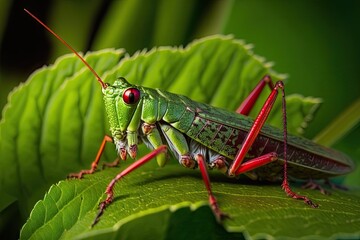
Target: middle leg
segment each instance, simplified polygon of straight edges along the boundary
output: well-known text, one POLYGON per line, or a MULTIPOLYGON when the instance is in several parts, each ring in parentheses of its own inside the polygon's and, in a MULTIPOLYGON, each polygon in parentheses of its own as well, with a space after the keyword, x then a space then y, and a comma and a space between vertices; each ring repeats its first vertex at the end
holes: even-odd
POLYGON ((162 145, 148 154, 133 163, 124 170, 122 171, 114 178, 112 180, 107 187, 105 192, 107 195, 106 199, 99 204, 99 211, 92 225, 92 227, 99 221, 101 216, 105 210, 108 205, 112 202, 114 193, 113 190, 116 183, 125 176, 143 165, 153 159, 158 155, 167 151, 167 147, 166 145, 162 145))
MULTIPOLYGON (((204 158, 202 151, 199 149, 191 153, 188 143, 182 133, 171 126, 165 124, 161 124, 161 129, 170 148, 175 155, 178 159, 180 164, 187 168, 193 169, 199 167, 202 177, 205 186, 208 193, 209 201, 210 206, 218 222, 220 222, 228 216, 222 212, 219 207, 216 199, 212 191, 210 179, 207 170, 207 164, 204 158)), ((215 160, 216 163, 214 167, 221 169, 225 168, 224 163, 221 157, 215 160)))
POLYGON ((197 162, 202 175, 203 181, 207 190, 209 198, 209 203, 215 215, 218 222, 220 222, 226 218, 228 218, 228 215, 222 212, 219 207, 216 199, 212 191, 210 179, 208 174, 207 169, 206 163, 203 156, 200 154, 196 154, 195 157, 196 162, 197 162))

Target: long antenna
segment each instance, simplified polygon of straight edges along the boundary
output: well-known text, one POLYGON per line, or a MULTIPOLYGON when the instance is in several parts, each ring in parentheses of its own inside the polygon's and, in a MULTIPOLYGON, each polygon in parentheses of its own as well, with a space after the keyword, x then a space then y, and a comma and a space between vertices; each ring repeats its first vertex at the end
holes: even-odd
POLYGON ((88 68, 94 75, 97 79, 97 80, 101 85, 101 86, 104 90, 107 86, 102 80, 92 67, 85 61, 83 57, 79 54, 63 39, 52 30, 45 24, 28 10, 24 8, 25 13, 26 12, 34 19, 38 22, 46 29, 52 34, 60 41, 77 56, 88 68))

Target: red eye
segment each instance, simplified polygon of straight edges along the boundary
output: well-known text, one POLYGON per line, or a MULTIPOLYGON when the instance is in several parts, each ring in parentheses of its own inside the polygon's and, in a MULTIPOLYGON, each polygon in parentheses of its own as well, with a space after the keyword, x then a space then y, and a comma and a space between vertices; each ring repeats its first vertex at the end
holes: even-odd
POLYGON ((139 100, 140 96, 140 91, 138 89, 134 88, 129 88, 125 90, 123 94, 123 99, 125 103, 129 104, 133 104, 137 102, 139 100))

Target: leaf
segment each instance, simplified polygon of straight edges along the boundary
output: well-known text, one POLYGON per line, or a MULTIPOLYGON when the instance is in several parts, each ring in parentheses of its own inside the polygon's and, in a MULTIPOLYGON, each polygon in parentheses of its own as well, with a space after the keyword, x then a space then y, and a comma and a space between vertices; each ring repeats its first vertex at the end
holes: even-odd
POLYGON ((146 47, 150 46, 149 40, 153 33, 152 32, 156 14, 157 4, 149 1, 143 2, 145 1, 134 0, 136 1, 113 1, 110 5, 106 14, 99 27, 99 31, 95 37, 93 47, 96 49, 107 47, 126 46, 127 51, 132 53, 136 51, 139 46, 146 47), (140 17, 133 17, 135 16, 142 16, 140 17))
MULTIPOLYGON (((67 174, 88 168, 96 153, 102 138, 108 130, 99 86, 91 74, 75 56, 69 55, 59 58, 53 66, 46 67, 34 73, 25 84, 19 86, 9 97, 9 102, 4 110, 0 126, 0 189, 18 200, 23 216, 28 215, 34 203, 41 198, 50 185, 65 178, 67 174)), ((263 59, 255 56, 245 42, 222 36, 215 36, 196 41, 184 49, 180 48, 161 47, 147 52, 139 52, 129 58, 122 50, 105 50, 87 54, 86 59, 105 80, 110 83, 119 76, 123 76, 134 83, 150 87, 157 87, 188 96, 194 100, 207 103, 233 111, 257 83, 265 73, 270 73, 275 80, 280 78, 263 59)), ((307 121, 319 104, 318 99, 303 98, 297 95, 289 98, 288 111, 298 113, 288 123, 293 133, 307 121)), ((104 154, 104 160, 113 160, 115 156, 113 148, 109 147, 104 154)), ((255 115, 269 91, 259 99, 253 114, 255 115)), ((277 117, 268 122, 281 125, 281 118, 277 117)), ((275 108, 274 113, 279 112, 279 103, 275 108)))
MULTIPOLYGON (((351 193, 334 191, 331 196, 322 195, 319 191, 294 189, 310 197, 321 206, 317 209, 312 209, 301 201, 297 201, 286 196, 279 184, 270 185, 251 182, 240 179, 229 179, 222 175, 215 172, 211 176, 214 192, 223 210, 231 216, 230 220, 225 221, 224 227, 231 232, 226 232, 216 221, 209 208, 206 204, 207 194, 198 170, 189 170, 177 165, 171 165, 159 169, 154 162, 136 171, 124 179, 119 181, 115 191, 115 200, 106 210, 98 224, 92 230, 90 227, 97 213, 97 206, 100 200, 104 200, 104 190, 112 178, 119 172, 119 168, 107 169, 80 180, 63 181, 51 187, 45 198, 36 204, 27 223, 22 230, 21 239, 55 238, 70 239, 138 239, 147 235, 154 239, 183 239, 187 237, 194 239, 213 239, 239 237, 243 234, 255 239, 272 238, 336 238, 340 232, 341 236, 354 237, 360 235, 360 191, 351 193)), ((120 168, 124 169, 129 161, 120 168)))
MULTIPOLYGON (((105 121, 96 121, 99 113, 88 111, 86 107, 93 107, 101 110, 101 97, 97 99, 90 95, 92 86, 91 81, 80 81, 91 77, 91 75, 77 59, 69 56, 59 58, 53 67, 43 68, 32 75, 27 83, 20 85, 15 91, 10 94, 9 102, 5 108, 3 118, 0 125, 0 146, 1 172, 0 183, 1 189, 14 196, 26 204, 28 198, 35 194, 42 195, 52 182, 57 181, 65 176, 64 171, 68 171, 74 166, 82 166, 78 155, 83 154, 85 158, 91 159, 93 154, 87 155, 88 150, 81 153, 80 145, 89 149, 94 139, 83 139, 77 138, 82 131, 90 131, 90 128, 82 130, 84 126, 91 125, 94 130, 92 137, 98 137, 101 142, 105 121), (80 118, 80 114, 87 114, 88 118, 80 118), (79 104, 77 108, 72 109, 72 104, 79 104), (81 90, 77 91, 67 91, 76 88, 81 90), (100 133, 96 131, 100 129, 100 133)), ((107 69, 116 65, 123 53, 122 51, 105 52, 99 51, 88 56, 87 60, 92 64, 96 61, 95 69, 101 74, 107 69), (100 54, 102 58, 98 59, 100 54)), ((30 198, 33 204, 35 200, 30 198)))
MULTIPOLYGON (((211 211, 203 201, 194 205, 188 203, 183 200, 192 201, 198 192, 202 197, 206 197, 206 193, 200 183, 197 187, 191 180, 191 176, 185 183, 188 190, 190 186, 195 186, 186 198, 182 198, 182 188, 174 189, 170 183, 175 182, 182 183, 176 178, 172 178, 169 185, 166 179, 169 175, 169 171, 164 171, 154 179, 150 178, 150 181, 143 181, 159 170, 150 165, 145 169, 140 171, 132 177, 125 179, 126 187, 122 190, 126 191, 127 203, 131 205, 124 211, 119 210, 121 216, 116 216, 116 211, 108 220, 104 218, 104 221, 92 231, 89 227, 94 217, 99 198, 106 186, 108 174, 112 175, 116 173, 119 169, 111 169, 104 171, 93 178, 89 181, 63 181, 58 184, 53 186, 43 201, 38 202, 33 211, 30 220, 23 228, 21 238, 24 239, 36 239, 41 236, 45 238, 51 237, 67 239, 76 237, 80 234, 95 237, 103 236, 104 239, 108 239, 109 235, 117 235, 122 238, 133 237, 138 234, 145 234, 147 229, 155 239, 166 238, 166 234, 170 234, 173 231, 180 231, 171 227, 177 222, 186 225, 194 226, 191 221, 187 222, 192 216, 194 225, 203 219, 209 219, 205 225, 209 225, 212 228, 224 234, 225 230, 219 225, 217 225, 211 211), (144 228, 140 231, 135 231, 134 227, 130 227, 136 222, 146 220, 143 222, 144 228), (152 209, 143 211, 142 210, 148 203, 152 209), (57 233, 48 230, 52 228, 60 229, 57 233), (162 181, 164 185, 159 188, 157 180, 162 181), (39 221, 36 216, 41 216, 45 221, 39 221), (151 224, 146 224, 149 217, 152 218, 151 224), (148 189, 154 189, 153 193, 148 193, 148 189), (173 206, 169 205, 179 201, 180 203, 173 206), (159 232, 159 237, 153 235, 159 232), (67 231, 60 231, 65 227, 67 231), (111 229, 113 224, 116 230, 111 229), (159 227, 158 231, 153 230, 159 227), (160 191, 161 195, 157 195, 160 191), (144 226, 148 225, 148 229, 144 226)), ((179 173, 174 170, 175 176, 179 177, 179 173)), ((189 234, 189 229, 182 234, 189 234)), ((180 166, 174 165, 175 169, 180 166)), ((124 202, 119 203, 123 206, 124 202)), ((138 223, 134 226, 139 226, 138 223)))
MULTIPOLYGON (((99 23, 96 36, 93 41, 91 49, 101 49, 109 47, 123 47, 131 54, 139 49, 157 46, 172 45, 178 45, 187 43, 192 39, 219 33, 221 32, 230 9, 232 5, 232 1, 222 1, 218 3, 206 2, 197 0, 185 2, 181 0, 163 1, 159 0, 155 1, 148 1, 135 0, 131 1, 115 1, 111 2, 102 18, 98 19, 99 23), (173 31, 175 25, 177 31, 173 31)), ((103 13, 103 9, 98 12, 103 13)))
POLYGON ((315 142, 321 144, 325 146, 331 146, 335 143, 341 139, 360 123, 360 115, 358 114, 358 110, 360 107, 360 98, 359 98, 355 101, 346 109, 335 119, 331 123, 331 124, 324 129, 312 140, 315 142))

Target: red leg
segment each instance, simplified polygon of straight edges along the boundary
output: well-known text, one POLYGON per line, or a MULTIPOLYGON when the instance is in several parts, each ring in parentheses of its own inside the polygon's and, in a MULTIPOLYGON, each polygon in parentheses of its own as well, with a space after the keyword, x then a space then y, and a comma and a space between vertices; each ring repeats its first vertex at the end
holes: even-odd
MULTIPOLYGON (((243 143, 241 148, 235 157, 234 161, 230 167, 229 171, 229 175, 232 176, 242 172, 242 170, 237 170, 243 165, 247 165, 247 163, 241 164, 250 148, 253 143, 258 135, 268 116, 272 108, 278 94, 279 87, 282 91, 283 116, 284 136, 284 175, 282 185, 282 187, 288 196, 292 197, 292 198, 304 200, 304 202, 313 207, 318 207, 310 199, 305 196, 298 195, 298 194, 292 191, 288 182, 287 167, 287 132, 286 109, 285 94, 283 82, 278 81, 263 106, 253 124, 248 134, 243 143)), ((250 169, 253 169, 262 165, 266 164, 266 160, 255 161, 254 159, 248 164, 252 164, 250 169)))
POLYGON ((116 176, 110 183, 107 187, 106 190, 107 198, 99 204, 99 211, 92 225, 92 228, 100 219, 100 217, 103 213, 106 207, 112 202, 113 198, 113 189, 117 181, 124 177, 125 176, 154 158, 159 154, 164 152, 167 150, 167 146, 163 145, 162 145, 148 154, 133 163, 124 170, 117 175, 116 176))
POLYGON ((288 181, 287 166, 288 162, 287 161, 287 126, 286 111, 286 107, 285 94, 284 87, 283 85, 281 86, 282 92, 282 98, 283 118, 283 122, 284 130, 283 128, 284 136, 284 169, 282 187, 286 194, 291 197, 295 199, 302 200, 307 204, 314 208, 318 208, 318 205, 312 202, 308 197, 300 195, 292 191, 288 181))
POLYGON ((290 187, 288 182, 287 177, 284 176, 284 181, 283 179, 282 187, 286 194, 291 197, 295 199, 303 200, 304 202, 314 208, 316 208, 319 206, 311 201, 308 197, 300 195, 292 191, 290 187))
POLYGON ((107 163, 108 162, 104 163, 103 164, 102 169, 106 168, 104 167, 109 167, 109 168, 118 166, 120 162, 120 158, 118 156, 113 162, 107 163))
POLYGON ((225 218, 228 217, 226 214, 222 213, 219 207, 216 199, 213 193, 211 188, 211 184, 207 170, 207 167, 204 159, 202 155, 201 154, 197 154, 195 157, 195 159, 197 162, 202 175, 203 180, 208 193, 209 198, 209 202, 212 209, 219 223, 220 222, 225 218))
POLYGON ((241 104, 236 111, 238 113, 244 115, 248 115, 251 110, 256 102, 260 94, 264 88, 266 84, 270 87, 271 90, 275 89, 271 78, 269 75, 265 75, 260 81, 257 85, 252 91, 249 95, 241 104))
POLYGON ((330 192, 326 191, 320 184, 316 182, 311 179, 309 179, 303 186, 302 184, 302 188, 305 189, 319 190, 322 194, 326 195, 330 195, 330 192))
POLYGON ((325 184, 328 184, 332 190, 333 189, 343 190, 345 191, 349 190, 347 187, 340 184, 336 184, 331 182, 329 179, 325 179, 325 184))
POLYGON ((113 142, 113 139, 109 136, 105 135, 103 140, 99 149, 96 157, 94 161, 92 162, 91 167, 90 169, 86 170, 82 170, 78 173, 72 173, 68 175, 68 178, 78 178, 78 179, 82 178, 82 176, 86 174, 90 174, 94 173, 97 168, 99 162, 103 152, 105 148, 106 143, 109 142, 113 142))
POLYGON ((229 172, 229 176, 234 176, 237 170, 241 164, 250 148, 258 135, 268 116, 270 112, 278 94, 278 88, 283 86, 283 84, 281 81, 277 82, 275 87, 272 91, 269 96, 257 117, 254 121, 253 125, 249 131, 249 132, 243 143, 241 148, 235 157, 234 161, 230 167, 229 172))
POLYGON ((273 152, 271 153, 269 153, 247 161, 247 162, 241 164, 237 170, 236 169, 235 175, 237 175, 250 171, 254 169, 265 165, 278 159, 277 154, 273 152))

